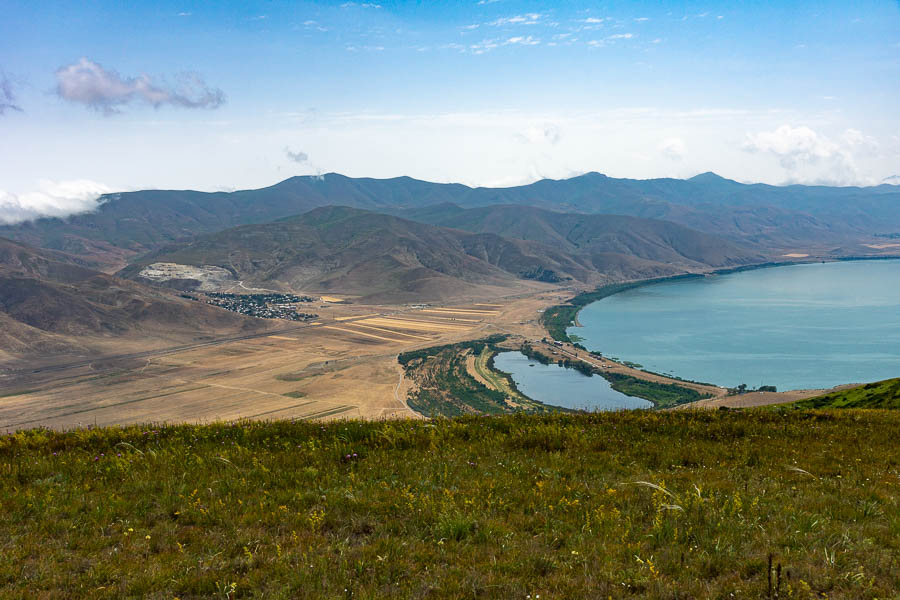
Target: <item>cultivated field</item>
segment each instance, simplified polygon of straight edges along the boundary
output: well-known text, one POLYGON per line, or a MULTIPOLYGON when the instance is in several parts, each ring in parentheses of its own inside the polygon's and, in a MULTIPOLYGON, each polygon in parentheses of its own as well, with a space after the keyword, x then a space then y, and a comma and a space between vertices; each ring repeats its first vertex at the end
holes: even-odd
POLYGON ((41 426, 56 428, 148 422, 204 422, 239 419, 306 419, 415 417, 405 401, 408 384, 396 359, 398 353, 410 349, 437 345, 503 331, 540 333, 538 308, 560 300, 556 295, 485 303, 421 308, 335 304, 315 308, 321 318, 310 325, 286 326, 277 332, 179 350, 149 351, 116 358, 112 357, 36 370, 21 370, 0 381, 0 430, 12 430, 41 426))

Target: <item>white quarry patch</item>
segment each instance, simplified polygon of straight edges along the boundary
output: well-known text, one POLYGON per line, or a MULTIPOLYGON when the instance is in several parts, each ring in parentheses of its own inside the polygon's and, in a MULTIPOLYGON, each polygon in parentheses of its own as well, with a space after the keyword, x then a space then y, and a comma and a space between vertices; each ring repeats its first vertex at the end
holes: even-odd
POLYGON ((196 289, 200 291, 219 291, 222 287, 234 285, 237 281, 229 271, 221 267, 206 265, 196 266, 162 262, 157 262, 144 267, 139 273, 140 277, 153 281, 166 281, 174 279, 193 279, 202 282, 196 289))

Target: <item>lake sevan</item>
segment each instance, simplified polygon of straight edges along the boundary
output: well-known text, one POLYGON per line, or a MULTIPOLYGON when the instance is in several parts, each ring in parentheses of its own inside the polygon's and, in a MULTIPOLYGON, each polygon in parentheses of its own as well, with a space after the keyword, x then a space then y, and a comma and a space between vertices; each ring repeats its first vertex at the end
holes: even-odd
POLYGON ((587 376, 573 369, 567 369, 554 363, 546 365, 531 359, 519 352, 501 352, 494 358, 494 368, 510 374, 521 392, 531 398, 549 405, 573 409, 592 411, 603 411, 652 408, 653 404, 646 400, 625 395, 611 388, 609 382, 600 375, 587 376))
POLYGON ((582 345, 612 358, 641 364, 644 369, 688 379, 732 387, 743 383, 751 387, 774 384, 779 390, 825 388, 841 384, 869 382, 900 376, 900 259, 791 265, 646 285, 602 299, 585 307, 577 316, 581 327, 570 327, 567 332, 583 338, 582 345))

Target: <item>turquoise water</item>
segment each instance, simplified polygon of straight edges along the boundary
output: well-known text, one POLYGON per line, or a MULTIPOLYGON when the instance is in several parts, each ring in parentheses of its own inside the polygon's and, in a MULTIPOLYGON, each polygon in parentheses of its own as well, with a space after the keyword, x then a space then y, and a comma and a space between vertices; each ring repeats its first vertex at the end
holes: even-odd
POLYGON ((573 369, 567 369, 556 364, 544 365, 528 358, 519 352, 501 352, 494 358, 494 365, 496 369, 510 374, 521 392, 531 398, 550 405, 573 409, 593 411, 606 411, 652 407, 652 403, 643 399, 628 396, 612 389, 608 381, 599 375, 587 376, 573 369))
POLYGON ((875 381, 900 376, 900 260, 884 260, 794 265, 650 285, 611 296, 584 307, 577 320, 584 326, 568 328, 568 332, 584 338, 583 345, 608 356, 639 363, 649 370, 731 387, 744 383, 751 387, 774 385, 780 390, 831 387, 838 384, 875 381))

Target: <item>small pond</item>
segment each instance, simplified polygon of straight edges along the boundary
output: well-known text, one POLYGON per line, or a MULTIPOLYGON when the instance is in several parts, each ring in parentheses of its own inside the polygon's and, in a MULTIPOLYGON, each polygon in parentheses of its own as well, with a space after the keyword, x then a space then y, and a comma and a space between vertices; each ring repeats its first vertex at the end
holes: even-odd
POLYGON ((611 388, 609 382, 600 375, 587 376, 574 369, 567 369, 556 364, 545 365, 520 353, 520 352, 501 352, 494 358, 494 365, 497 370, 510 374, 521 392, 532 399, 551 405, 572 409, 592 411, 610 411, 630 409, 645 409, 652 408, 652 403, 644 399, 628 396, 611 388))

